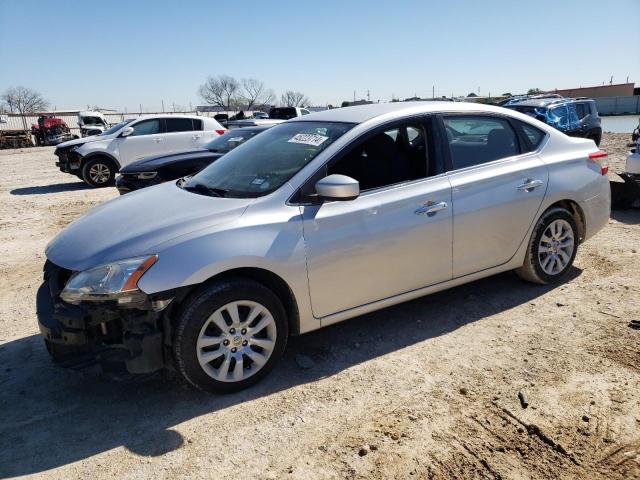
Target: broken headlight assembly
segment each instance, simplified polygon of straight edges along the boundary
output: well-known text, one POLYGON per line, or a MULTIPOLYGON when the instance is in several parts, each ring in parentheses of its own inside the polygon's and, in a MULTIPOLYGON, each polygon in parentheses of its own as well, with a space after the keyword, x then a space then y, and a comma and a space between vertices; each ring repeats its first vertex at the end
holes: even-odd
POLYGON ((99 266, 76 273, 69 279, 60 295, 63 301, 76 305, 82 302, 95 302, 114 301, 121 306, 135 306, 144 303, 148 296, 137 288, 137 283, 144 274, 157 260, 158 255, 152 255, 122 260, 99 266))

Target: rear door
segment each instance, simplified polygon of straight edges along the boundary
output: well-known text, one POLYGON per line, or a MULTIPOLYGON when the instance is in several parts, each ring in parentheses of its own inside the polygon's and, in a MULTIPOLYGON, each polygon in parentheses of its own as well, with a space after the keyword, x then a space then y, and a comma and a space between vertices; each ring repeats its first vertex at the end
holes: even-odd
POLYGON ((132 124, 134 131, 130 136, 118 138, 119 144, 119 160, 122 167, 137 160, 165 152, 163 130, 164 132, 164 122, 160 119, 146 119, 132 124))
POLYGON ((165 139, 164 144, 166 153, 174 153, 189 150, 193 150, 198 148, 198 140, 202 138, 202 130, 198 132, 194 131, 193 121, 191 118, 177 117, 167 117, 164 120, 166 126, 164 135, 165 139))
MULTIPOLYGON (((544 197, 548 180, 547 168, 535 152, 534 147, 521 129, 521 122, 513 123, 505 117, 480 114, 456 115, 442 116, 449 156, 448 175, 452 188, 453 218, 453 276, 458 277, 503 264, 510 260, 522 243, 544 197)), ((544 136, 543 132, 538 139, 538 145, 544 136)))

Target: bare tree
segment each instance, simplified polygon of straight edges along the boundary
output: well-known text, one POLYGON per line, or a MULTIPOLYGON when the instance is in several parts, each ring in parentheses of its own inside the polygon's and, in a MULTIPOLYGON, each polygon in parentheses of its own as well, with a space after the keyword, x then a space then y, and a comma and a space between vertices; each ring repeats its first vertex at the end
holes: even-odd
POLYGON ((201 97, 207 104, 221 107, 224 111, 231 111, 233 106, 235 106, 238 102, 240 83, 233 77, 226 75, 220 75, 216 77, 208 77, 207 81, 199 89, 199 93, 201 97))
POLYGON ((298 107, 302 106, 309 105, 310 101, 303 93, 289 90, 281 95, 281 105, 288 107, 298 107))
POLYGON ((272 89, 266 89, 263 82, 255 79, 244 79, 241 81, 242 87, 242 91, 240 96, 247 110, 252 110, 253 106, 268 105, 275 101, 275 95, 272 89))
POLYGON ((18 113, 22 116, 23 124, 25 129, 27 129, 25 115, 40 112, 46 109, 48 105, 48 101, 38 92, 29 88, 19 86, 7 89, 1 98, 6 105, 9 112, 18 113))

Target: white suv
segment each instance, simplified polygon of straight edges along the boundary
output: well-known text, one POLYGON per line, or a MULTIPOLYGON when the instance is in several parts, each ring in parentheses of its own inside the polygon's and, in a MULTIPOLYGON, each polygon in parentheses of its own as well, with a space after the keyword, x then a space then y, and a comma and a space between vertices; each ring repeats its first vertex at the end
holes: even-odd
POLYGON ((74 174, 93 187, 101 187, 113 184, 116 172, 125 165, 149 156, 172 153, 201 148, 215 137, 224 133, 225 129, 213 118, 184 115, 156 115, 127 120, 107 130, 99 135, 78 139, 62 143, 56 148, 55 153, 59 160, 56 164, 62 172, 74 174))

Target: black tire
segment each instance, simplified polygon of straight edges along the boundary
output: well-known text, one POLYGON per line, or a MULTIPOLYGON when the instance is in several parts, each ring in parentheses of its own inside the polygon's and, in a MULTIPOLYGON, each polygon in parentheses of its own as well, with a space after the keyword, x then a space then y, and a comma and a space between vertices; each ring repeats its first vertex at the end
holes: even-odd
POLYGON ((96 157, 87 161, 82 168, 82 179, 88 184, 95 188, 110 186, 114 185, 116 172, 117 168, 113 161, 104 157, 96 157), (97 169, 100 174, 95 173, 97 169))
POLYGON ((562 208, 552 208, 543 214, 537 223, 533 231, 527 250, 527 252, 523 266, 517 269, 516 272, 522 279, 535 283, 542 284, 552 284, 561 281, 573 264, 577 252, 580 235, 578 227, 571 213, 562 208), (557 220, 565 220, 570 226, 572 231, 574 244, 570 259, 564 267, 559 272, 552 274, 547 273, 543 268, 541 263, 539 251, 541 238, 550 224, 557 220))
POLYGON ((267 375, 281 357, 285 349, 288 336, 288 324, 285 310, 279 298, 265 286, 253 280, 237 277, 213 283, 200 291, 187 301, 178 316, 173 346, 174 356, 178 370, 189 383, 201 390, 214 393, 228 393, 244 389, 254 384, 267 375), (259 303, 268 309, 274 319, 277 333, 275 344, 271 355, 263 366, 247 378, 237 381, 220 381, 207 374, 199 362, 196 345, 201 331, 211 315, 219 309, 234 301, 250 301, 259 303))

